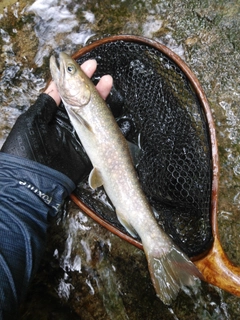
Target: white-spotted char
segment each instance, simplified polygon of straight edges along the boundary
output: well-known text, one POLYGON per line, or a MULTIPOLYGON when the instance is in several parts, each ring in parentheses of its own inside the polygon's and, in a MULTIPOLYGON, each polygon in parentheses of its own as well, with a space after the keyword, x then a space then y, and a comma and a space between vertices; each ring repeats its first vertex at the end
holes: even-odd
POLYGON ((94 85, 72 58, 64 53, 60 53, 58 63, 53 55, 50 60, 50 66, 52 77, 56 84, 71 121, 93 165, 93 169, 89 177, 89 184, 94 189, 102 185, 115 208, 119 220, 132 236, 138 234, 141 239, 148 262, 149 269, 154 287, 159 298, 166 304, 170 304, 176 297, 181 287, 194 285, 196 278, 200 273, 189 259, 173 242, 157 223, 154 217, 152 209, 142 189, 133 164, 127 141, 122 134, 110 110, 97 91, 94 85))

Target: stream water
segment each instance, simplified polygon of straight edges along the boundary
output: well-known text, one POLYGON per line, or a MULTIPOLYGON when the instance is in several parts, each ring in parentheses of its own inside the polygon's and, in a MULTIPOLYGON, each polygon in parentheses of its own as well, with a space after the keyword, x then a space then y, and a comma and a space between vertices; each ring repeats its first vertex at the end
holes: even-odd
MULTIPOLYGON (((240 107, 240 63, 240 2, 225 0, 204 0, 200 2, 196 0, 134 0, 50 0, 24 1, 2 0, 0 4, 0 144, 1 147, 17 117, 33 102, 44 87, 49 76, 48 61, 52 53, 62 51, 72 53, 90 41, 107 35, 120 34, 134 34, 149 37, 163 43, 175 52, 188 64, 200 81, 208 98, 214 117, 216 125, 221 167, 218 212, 219 230, 224 248, 231 260, 240 265, 240 221, 239 217, 240 201, 240 107)), ((110 233, 92 221, 73 204, 69 202, 63 214, 50 228, 48 247, 39 271, 32 284, 27 301, 22 307, 21 319, 95 319, 168 320, 215 319, 238 319, 240 312, 240 301, 237 297, 205 283, 201 283, 196 292, 181 292, 171 308, 162 304, 155 295, 148 272, 145 257, 143 253, 110 233)))

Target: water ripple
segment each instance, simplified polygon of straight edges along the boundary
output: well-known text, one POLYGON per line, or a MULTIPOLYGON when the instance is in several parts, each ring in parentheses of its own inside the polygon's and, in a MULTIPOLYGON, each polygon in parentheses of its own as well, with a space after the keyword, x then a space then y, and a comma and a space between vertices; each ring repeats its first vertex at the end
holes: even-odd
MULTIPOLYGON (((33 12, 35 15, 34 19, 35 23, 35 33, 39 40, 38 51, 35 58, 35 63, 40 67, 43 63, 43 59, 51 54, 51 51, 56 49, 60 46, 64 46, 64 49, 71 50, 72 44, 85 44, 88 39, 94 34, 91 30, 85 30, 82 26, 79 28, 80 23, 76 14, 81 4, 75 4, 73 8, 69 8, 72 1, 68 0, 59 1, 57 0, 52 0, 47 2, 44 0, 36 0, 27 10, 27 12, 33 12), (59 36, 59 35, 61 35, 61 41, 59 36)), ((83 17, 87 20, 93 22, 94 20, 94 15, 90 12, 85 12, 83 17)))

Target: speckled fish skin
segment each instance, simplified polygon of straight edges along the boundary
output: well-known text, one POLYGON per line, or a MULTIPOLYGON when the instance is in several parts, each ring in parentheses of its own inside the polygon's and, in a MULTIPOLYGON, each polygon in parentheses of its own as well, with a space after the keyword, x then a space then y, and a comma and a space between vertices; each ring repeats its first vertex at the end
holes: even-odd
POLYGON ((111 112, 91 81, 72 58, 64 53, 60 53, 58 63, 53 55, 50 60, 50 68, 53 79, 56 84, 72 123, 93 165, 93 169, 89 177, 90 186, 94 189, 102 185, 114 206, 119 220, 132 235, 137 233, 141 239, 148 262, 149 269, 154 287, 159 298, 166 304, 170 304, 176 297, 180 288, 195 285, 196 279, 200 274, 194 265, 184 253, 177 247, 166 233, 160 228, 155 219, 151 208, 141 188, 137 174, 133 165, 127 141, 122 134, 111 112))

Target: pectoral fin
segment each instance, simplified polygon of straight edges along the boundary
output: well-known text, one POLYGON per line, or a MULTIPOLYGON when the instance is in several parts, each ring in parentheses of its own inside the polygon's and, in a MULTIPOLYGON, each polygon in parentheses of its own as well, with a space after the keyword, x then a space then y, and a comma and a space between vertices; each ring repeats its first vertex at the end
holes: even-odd
POLYGON ((89 177, 88 181, 91 188, 94 189, 95 189, 103 185, 102 177, 100 172, 99 172, 97 168, 93 168, 89 176, 89 177))
POLYGON ((116 213, 119 221, 124 227, 132 237, 136 238, 137 236, 137 234, 135 230, 131 224, 125 220, 124 216, 123 215, 122 213, 117 210, 116 209, 116 213))
POLYGON ((92 129, 89 123, 80 115, 78 111, 79 107, 69 106, 65 104, 66 109, 69 115, 71 121, 72 121, 74 127, 74 119, 76 120, 82 125, 90 131, 92 131, 92 129))

